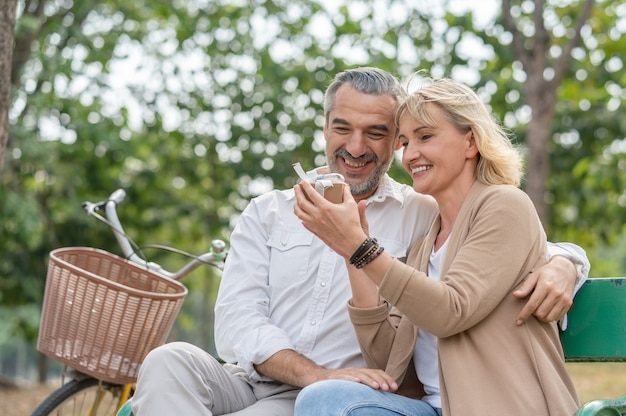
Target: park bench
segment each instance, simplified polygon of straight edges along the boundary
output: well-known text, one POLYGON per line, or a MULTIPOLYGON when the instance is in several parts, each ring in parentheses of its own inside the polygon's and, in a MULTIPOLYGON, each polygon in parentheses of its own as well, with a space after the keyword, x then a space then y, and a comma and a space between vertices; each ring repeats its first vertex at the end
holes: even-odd
MULTIPOLYGON (((576 296, 574 304, 568 315, 568 322, 567 329, 560 333, 566 360, 570 362, 626 362, 626 278, 593 278, 587 280, 576 296)), ((577 411, 576 416, 626 416, 626 396, 612 400, 597 400, 586 403, 577 411)), ((128 402, 117 416, 130 415, 130 406, 128 402)))
MULTIPOLYGON (((576 296, 573 307, 568 314, 568 324, 566 330, 560 333, 566 360, 570 362, 626 362, 626 278, 592 278, 587 280, 576 296)), ((577 411, 576 416, 621 416, 626 415, 626 396, 612 400, 597 400, 586 403, 577 411)))

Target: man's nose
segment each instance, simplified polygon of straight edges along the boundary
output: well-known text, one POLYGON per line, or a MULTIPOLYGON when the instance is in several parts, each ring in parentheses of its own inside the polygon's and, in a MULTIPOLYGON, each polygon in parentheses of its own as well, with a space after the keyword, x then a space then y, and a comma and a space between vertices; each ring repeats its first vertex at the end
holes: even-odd
POLYGON ((363 133, 364 132, 354 131, 348 139, 345 147, 348 152, 355 158, 357 158, 367 153, 367 146, 366 139, 363 133))

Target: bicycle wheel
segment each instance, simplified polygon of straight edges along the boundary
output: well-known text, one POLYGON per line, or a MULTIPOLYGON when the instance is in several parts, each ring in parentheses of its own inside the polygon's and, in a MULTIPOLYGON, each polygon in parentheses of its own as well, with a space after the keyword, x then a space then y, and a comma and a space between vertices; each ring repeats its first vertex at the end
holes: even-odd
POLYGON ((120 404, 121 394, 124 386, 107 383, 100 383, 96 378, 88 378, 81 380, 71 380, 50 394, 33 412, 30 416, 114 416, 120 404))

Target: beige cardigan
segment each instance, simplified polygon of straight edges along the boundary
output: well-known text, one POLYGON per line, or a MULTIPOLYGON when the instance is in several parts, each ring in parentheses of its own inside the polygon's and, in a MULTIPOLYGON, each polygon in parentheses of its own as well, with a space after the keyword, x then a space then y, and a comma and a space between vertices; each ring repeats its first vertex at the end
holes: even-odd
POLYGON ((349 306, 349 311, 367 363, 371 367, 384 369, 401 383, 401 393, 423 390, 411 368, 418 327, 438 337, 439 375, 444 415, 462 416, 485 415, 556 416, 573 414, 578 406, 578 399, 573 385, 566 370, 556 324, 542 322, 531 316, 524 325, 516 326, 515 320, 524 303, 510 294, 528 274, 547 262, 546 237, 533 205, 525 193, 513 186, 488 186, 476 181, 469 192, 457 218, 449 240, 440 280, 434 281, 421 271, 427 271, 429 258, 439 227, 439 219, 435 220, 430 232, 411 249, 406 265, 397 260, 389 267, 379 288, 380 296, 386 300, 378 308, 362 309, 349 306), (390 312, 386 302, 395 306, 390 312))

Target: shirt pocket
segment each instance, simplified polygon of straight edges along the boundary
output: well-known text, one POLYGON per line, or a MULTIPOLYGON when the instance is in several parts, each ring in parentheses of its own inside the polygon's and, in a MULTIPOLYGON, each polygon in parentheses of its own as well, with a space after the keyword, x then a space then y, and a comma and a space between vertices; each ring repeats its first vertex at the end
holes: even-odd
POLYGON ((269 284, 274 287, 284 287, 299 282, 307 277, 307 272, 312 250, 313 234, 306 231, 282 229, 271 234, 267 244, 270 248, 270 259, 269 284))
POLYGON ((377 240, 380 246, 384 247, 385 251, 387 254, 400 260, 403 262, 406 262, 407 253, 409 248, 407 243, 400 241, 396 239, 382 237, 378 237, 377 240))

